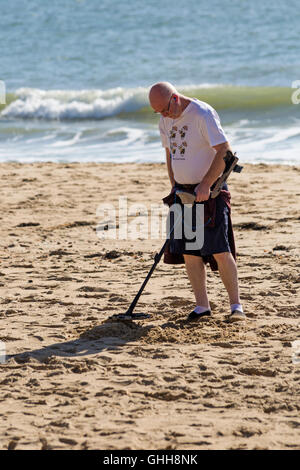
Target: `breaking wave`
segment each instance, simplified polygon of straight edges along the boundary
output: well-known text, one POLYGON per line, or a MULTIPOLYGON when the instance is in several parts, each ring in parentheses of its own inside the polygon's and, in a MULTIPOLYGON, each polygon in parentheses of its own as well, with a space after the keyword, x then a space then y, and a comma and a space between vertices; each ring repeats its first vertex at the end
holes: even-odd
MULTIPOLYGON (((0 116, 4 118, 54 120, 95 120, 118 117, 147 121, 157 119, 148 103, 148 89, 143 87, 128 89, 122 87, 105 90, 45 90, 30 88, 21 88, 7 95, 7 104, 3 106, 0 116)), ((292 106, 291 98, 293 90, 287 87, 254 87, 223 85, 191 85, 184 87, 178 87, 179 91, 183 93, 209 103, 218 110, 241 110, 255 110, 259 111, 276 107, 285 107, 292 106)))

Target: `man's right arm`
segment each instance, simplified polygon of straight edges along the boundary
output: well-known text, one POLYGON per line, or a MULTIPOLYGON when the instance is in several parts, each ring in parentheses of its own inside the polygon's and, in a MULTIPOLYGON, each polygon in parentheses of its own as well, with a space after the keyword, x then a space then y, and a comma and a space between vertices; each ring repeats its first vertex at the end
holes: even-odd
POLYGON ((173 172, 171 162, 170 152, 169 148, 166 148, 166 160, 168 173, 172 188, 172 190, 175 184, 175 181, 173 172))

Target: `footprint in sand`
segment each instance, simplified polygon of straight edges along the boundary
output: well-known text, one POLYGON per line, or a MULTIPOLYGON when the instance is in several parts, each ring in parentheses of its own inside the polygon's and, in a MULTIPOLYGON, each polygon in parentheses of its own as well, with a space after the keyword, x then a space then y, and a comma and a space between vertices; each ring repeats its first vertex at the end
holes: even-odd
POLYGON ((79 288, 78 287, 77 291, 84 292, 108 292, 108 289, 107 289, 100 287, 87 286, 83 286, 79 288))

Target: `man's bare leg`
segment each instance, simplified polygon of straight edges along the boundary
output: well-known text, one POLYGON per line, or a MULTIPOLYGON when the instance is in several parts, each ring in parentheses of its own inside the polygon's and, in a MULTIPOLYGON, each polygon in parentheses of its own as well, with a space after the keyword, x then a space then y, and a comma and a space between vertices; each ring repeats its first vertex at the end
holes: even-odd
POLYGON ((230 304, 240 304, 239 288, 238 283, 238 279, 237 268, 235 260, 230 252, 224 252, 223 253, 219 253, 213 255, 218 265, 220 276, 225 287, 228 293, 230 304))
POLYGON ((207 293, 206 284, 206 269, 202 259, 200 256, 186 255, 185 253, 184 257, 187 274, 193 289, 197 306, 207 307, 207 309, 210 309, 209 304, 207 293))

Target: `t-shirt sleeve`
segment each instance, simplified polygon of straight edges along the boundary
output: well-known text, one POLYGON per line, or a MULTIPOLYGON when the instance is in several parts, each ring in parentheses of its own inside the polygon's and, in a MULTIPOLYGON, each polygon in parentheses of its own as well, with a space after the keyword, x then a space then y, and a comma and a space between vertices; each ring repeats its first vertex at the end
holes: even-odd
POLYGON ((167 132, 162 118, 161 116, 159 123, 159 129, 161 138, 162 146, 165 148, 169 148, 169 146, 170 146, 168 137, 167 132))
POLYGON ((221 125, 220 119, 218 114, 212 107, 211 109, 207 109, 205 113, 201 116, 200 123, 201 130, 205 139, 207 140, 211 147, 228 141, 228 139, 221 125))

